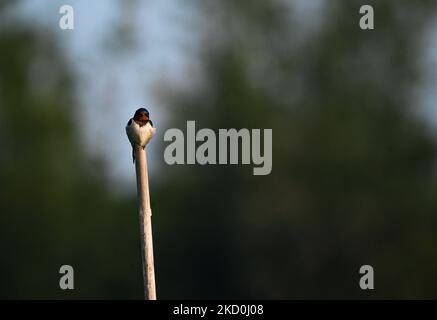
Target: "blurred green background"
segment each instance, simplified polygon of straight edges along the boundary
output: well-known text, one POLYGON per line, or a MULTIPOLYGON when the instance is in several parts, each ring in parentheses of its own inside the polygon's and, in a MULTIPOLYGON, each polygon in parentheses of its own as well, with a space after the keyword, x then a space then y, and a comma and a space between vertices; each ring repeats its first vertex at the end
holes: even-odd
MULTIPOLYGON (((146 105, 159 130, 151 145, 151 184, 156 274, 158 298, 280 298, 437 298, 437 147, 432 108, 433 100, 425 94, 437 60, 427 57, 436 35, 436 1, 301 1, 189 1, 178 5, 169 0, 159 10, 174 9, 180 13, 175 20, 170 14, 147 29, 140 23, 152 2, 132 1, 109 11, 116 1, 96 1, 90 7, 98 16, 87 16, 83 1, 68 1, 75 9, 75 30, 63 31, 58 28, 60 2, 42 2, 35 6, 49 15, 34 19, 25 2, 0 1, 0 298, 142 299, 142 281, 134 173, 124 126, 137 107, 146 105), (188 120, 195 120, 197 128, 273 128, 273 170, 269 176, 253 176, 251 166, 166 166, 163 157, 165 129, 174 127, 184 129, 188 120), (84 43, 89 21, 102 24, 107 33, 91 40, 99 50, 77 56, 69 43, 84 43), (150 53, 178 61, 188 56, 189 67, 160 67, 131 63, 150 53), (374 5, 376 19, 374 31, 359 30, 359 7, 364 4, 374 5), (375 291, 364 291, 359 288, 359 268, 368 263, 375 269, 375 291), (59 290, 59 268, 66 263, 75 269, 75 290, 59 290), (176 29, 183 34, 183 51, 158 41, 176 29), (126 94, 117 94, 118 88, 124 85, 126 94), (135 93, 142 99, 129 100, 135 93), (152 38, 134 37, 143 33, 152 38)), ((181 41, 170 37, 168 43, 181 41)))

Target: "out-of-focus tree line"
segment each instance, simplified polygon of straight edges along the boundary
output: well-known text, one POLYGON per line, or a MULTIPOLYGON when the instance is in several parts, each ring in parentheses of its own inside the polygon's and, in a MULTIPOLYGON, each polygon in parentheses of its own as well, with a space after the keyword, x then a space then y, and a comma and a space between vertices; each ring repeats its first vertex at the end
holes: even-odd
MULTIPOLYGON (((196 120, 197 128, 273 128, 273 172, 267 176, 253 176, 250 166, 166 166, 162 158, 159 184, 154 187, 152 196, 157 286, 159 298, 421 298, 437 296, 437 233, 437 187, 435 173, 437 145, 423 119, 417 116, 412 91, 422 82, 425 31, 434 17, 436 4, 432 1, 370 1, 376 12, 375 31, 361 31, 358 26, 360 1, 336 1, 325 5, 320 31, 307 34, 297 22, 293 6, 283 1, 242 1, 198 2, 196 26, 202 33, 196 65, 198 79, 184 89, 161 83, 160 94, 172 117, 170 127, 184 128, 187 120, 196 120), (366 263, 375 267, 375 291, 365 292, 359 288, 359 268, 366 263)), ((111 192, 100 163, 89 160, 81 148, 78 134, 76 88, 74 75, 50 31, 3 25, 0 31, 0 260, 0 298, 142 298, 141 277, 135 195, 122 197, 111 192), (57 273, 61 264, 73 264, 76 272, 75 291, 59 291, 57 273)))
POLYGON ((80 125, 77 121, 76 85, 73 71, 64 58, 52 31, 6 23, 0 32, 0 220, 0 298, 132 298, 141 297, 141 277, 137 223, 136 210, 136 199, 119 199, 109 192, 110 187, 105 184, 104 171, 99 163, 86 158, 80 147, 79 135, 80 125), (75 290, 65 292, 59 289, 59 267, 64 264, 73 266, 75 273, 75 290))

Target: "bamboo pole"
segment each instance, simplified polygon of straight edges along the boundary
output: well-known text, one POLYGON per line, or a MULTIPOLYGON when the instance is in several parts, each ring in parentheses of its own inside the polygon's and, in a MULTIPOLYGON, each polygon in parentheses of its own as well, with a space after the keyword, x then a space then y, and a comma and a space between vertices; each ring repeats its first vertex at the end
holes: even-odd
POLYGON ((155 274, 154 271, 153 244, 151 219, 152 211, 151 213, 148 177, 148 173, 146 149, 136 145, 134 148, 136 163, 137 190, 138 198, 138 206, 140 222, 141 246, 142 261, 145 298, 149 300, 156 300, 155 274))

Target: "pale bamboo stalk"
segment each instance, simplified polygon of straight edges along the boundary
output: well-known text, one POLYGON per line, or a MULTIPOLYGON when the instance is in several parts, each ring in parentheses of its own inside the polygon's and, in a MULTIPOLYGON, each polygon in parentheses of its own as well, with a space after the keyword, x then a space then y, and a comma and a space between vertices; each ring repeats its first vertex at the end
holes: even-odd
POLYGON ((136 145, 134 150, 135 154, 138 201, 138 206, 140 221, 141 247, 143 275, 145 298, 149 300, 156 300, 155 274, 154 269, 153 244, 151 219, 152 211, 151 213, 148 177, 148 171, 146 150, 139 146, 136 145))

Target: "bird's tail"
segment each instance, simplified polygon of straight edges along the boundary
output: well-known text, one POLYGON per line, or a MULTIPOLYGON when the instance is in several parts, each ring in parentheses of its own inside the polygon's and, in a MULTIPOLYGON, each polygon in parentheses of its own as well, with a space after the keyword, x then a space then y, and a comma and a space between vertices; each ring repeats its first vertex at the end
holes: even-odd
POLYGON ((135 154, 134 145, 132 145, 132 155, 133 163, 135 163, 135 154))

